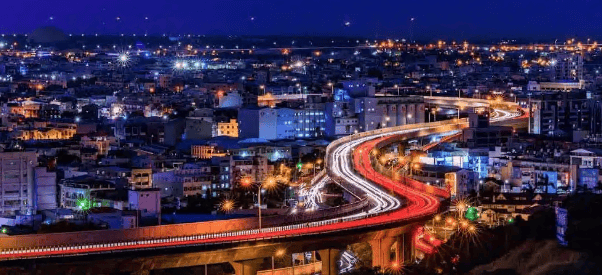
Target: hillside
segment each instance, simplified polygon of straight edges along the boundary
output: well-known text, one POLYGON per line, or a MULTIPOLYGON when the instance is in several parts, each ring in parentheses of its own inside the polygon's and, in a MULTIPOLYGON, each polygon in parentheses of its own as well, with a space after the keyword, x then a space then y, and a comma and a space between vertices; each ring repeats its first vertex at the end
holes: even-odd
POLYGON ((475 275, 488 274, 525 274, 533 275, 556 274, 601 274, 602 272, 600 259, 595 259, 587 253, 576 251, 558 246, 556 240, 544 240, 540 241, 528 240, 512 250, 502 257, 488 264, 479 266, 470 271, 469 274, 475 275))

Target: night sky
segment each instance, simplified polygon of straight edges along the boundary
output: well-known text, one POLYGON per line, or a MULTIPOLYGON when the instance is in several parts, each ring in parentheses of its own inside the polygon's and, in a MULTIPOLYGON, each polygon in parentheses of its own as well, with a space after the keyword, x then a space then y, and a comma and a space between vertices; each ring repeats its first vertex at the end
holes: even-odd
POLYGON ((345 1, 333 0, 210 0, 173 0, 169 1, 135 0, 110 1, 106 0, 12 0, 3 2, 0 17, 0 33, 25 33, 41 26, 54 25, 69 33, 129 33, 172 34, 180 33, 238 35, 244 34, 255 35, 327 35, 360 36, 369 38, 396 37, 408 37, 411 28, 410 19, 415 18, 413 29, 415 39, 437 39, 522 38, 542 39, 576 37, 597 39, 602 36, 602 0, 479 0, 442 1, 436 0, 375 0, 367 1, 349 0, 345 1))

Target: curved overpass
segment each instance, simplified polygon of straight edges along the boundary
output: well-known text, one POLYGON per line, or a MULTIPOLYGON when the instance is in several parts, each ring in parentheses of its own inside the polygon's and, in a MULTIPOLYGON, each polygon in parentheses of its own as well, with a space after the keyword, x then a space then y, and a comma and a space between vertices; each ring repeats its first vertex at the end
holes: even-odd
MULTIPOLYGON (((0 260, 7 260, 29 258, 107 253, 114 251, 126 251, 157 248, 165 248, 272 240, 282 240, 295 237, 344 231, 361 228, 376 227, 389 224, 413 223, 438 212, 439 202, 437 198, 420 190, 397 183, 379 174, 369 165, 370 161, 369 150, 383 138, 391 137, 408 138, 460 129, 467 126, 467 121, 463 119, 401 126, 357 134, 337 140, 328 146, 326 164, 328 175, 321 174, 323 178, 329 177, 342 181, 356 192, 360 192, 372 201, 372 207, 363 212, 317 221, 265 228, 260 230, 248 228, 214 228, 207 233, 185 234, 177 232, 163 232, 159 235, 160 227, 139 229, 140 234, 120 234, 129 230, 123 230, 118 233, 114 231, 100 231, 31 235, 0 238, 0 260)), ((414 188, 425 184, 414 182, 414 188)))

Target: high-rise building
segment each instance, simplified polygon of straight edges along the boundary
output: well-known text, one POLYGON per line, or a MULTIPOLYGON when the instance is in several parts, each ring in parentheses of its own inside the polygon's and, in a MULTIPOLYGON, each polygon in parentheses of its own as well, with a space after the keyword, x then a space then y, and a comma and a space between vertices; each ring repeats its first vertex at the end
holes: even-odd
POLYGON ((531 118, 529 124, 529 132, 533 134, 543 134, 553 136, 557 136, 574 135, 578 131, 589 132, 591 127, 591 108, 592 100, 587 98, 586 93, 582 92, 565 93, 561 92, 553 93, 541 93, 533 95, 530 101, 530 106, 531 118))
POLYGON ((25 214, 34 214, 38 207, 43 210, 56 207, 56 185, 54 173, 48 173, 43 167, 37 168, 37 156, 35 152, 28 152, 18 151, 12 152, 6 151, 0 153, 0 173, 2 176, 0 179, 0 213, 4 215, 25 214))
POLYGON ((553 58, 551 62, 550 75, 550 79, 553 81, 578 81, 583 79, 583 58, 580 54, 558 53, 553 58))

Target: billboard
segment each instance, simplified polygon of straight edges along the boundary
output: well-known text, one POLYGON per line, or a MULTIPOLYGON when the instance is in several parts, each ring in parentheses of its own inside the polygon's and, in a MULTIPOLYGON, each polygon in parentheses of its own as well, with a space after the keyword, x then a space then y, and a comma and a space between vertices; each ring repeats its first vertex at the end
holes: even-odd
POLYGON ((567 229, 568 221, 568 211, 563 208, 557 207, 555 208, 556 218, 556 236, 559 244, 563 246, 567 246, 569 244, 567 243, 565 234, 567 229))

